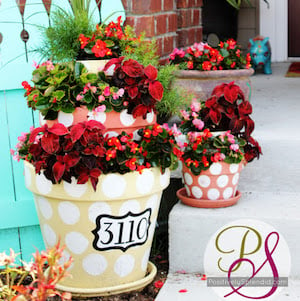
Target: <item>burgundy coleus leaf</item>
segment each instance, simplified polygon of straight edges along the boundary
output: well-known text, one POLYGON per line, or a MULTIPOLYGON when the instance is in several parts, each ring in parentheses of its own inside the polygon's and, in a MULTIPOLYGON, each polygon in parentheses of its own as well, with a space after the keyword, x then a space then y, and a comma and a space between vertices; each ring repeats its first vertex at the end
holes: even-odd
POLYGON ((149 78, 148 79, 152 80, 152 81, 156 80, 158 72, 156 68, 150 64, 150 65, 147 66, 144 70, 145 75, 149 78))
POLYGON ((105 128, 105 126, 100 122, 95 120, 91 120, 86 123, 86 128, 89 130, 104 130, 105 128))
POLYGON ((163 95, 163 89, 164 91, 162 84, 158 81, 153 81, 149 83, 149 93, 155 100, 160 101, 162 99, 163 95))
POLYGON ((79 123, 73 126, 72 127, 70 131, 70 133, 71 139, 73 143, 80 139, 84 132, 86 128, 86 123, 84 122, 80 123, 79 123))
POLYGON ((229 102, 233 104, 238 98, 239 92, 239 87, 235 85, 227 85, 224 89, 224 98, 229 102))
POLYGON ((63 162, 59 162, 59 161, 55 163, 52 168, 53 173, 55 181, 58 182, 59 182, 59 181, 62 177, 64 173, 66 165, 65 167, 65 164, 63 162))
POLYGON ((89 179, 89 175, 87 173, 83 173, 79 175, 77 182, 77 184, 85 184, 89 179))
POLYGON ((80 156, 79 156, 78 152, 73 152, 75 153, 66 154, 63 159, 64 162, 66 166, 66 170, 68 170, 72 167, 76 165, 80 160, 80 156))
POLYGON ((56 153, 59 149, 60 147, 59 140, 59 136, 56 135, 51 133, 47 133, 46 135, 45 133, 41 139, 41 145, 42 147, 47 153, 52 154, 56 153))
POLYGON ((246 137, 249 137, 254 130, 254 121, 249 117, 248 117, 244 119, 245 127, 245 133, 246 137))
POLYGON ((114 70, 114 71, 121 66, 123 59, 124 61, 124 56, 123 56, 119 58, 113 58, 109 60, 106 64, 103 69, 103 71, 107 71, 111 66, 115 65, 114 70))
POLYGON ((90 171, 90 178, 92 186, 94 190, 95 191, 96 191, 96 187, 99 179, 99 177, 101 174, 101 173, 100 169, 95 168, 91 170, 90 171))
POLYGON ((216 96, 212 96, 212 97, 206 100, 205 105, 207 108, 211 108, 215 106, 217 104, 217 100, 216 96))
POLYGON ((143 66, 136 61, 132 59, 129 59, 123 63, 122 69, 128 76, 133 77, 139 77, 143 76, 144 72, 144 70, 143 66))
POLYGON ((218 110, 211 108, 209 112, 209 116, 214 124, 218 125, 220 123, 222 115, 221 114, 218 110))
POLYGON ((241 119, 239 119, 235 117, 231 119, 229 125, 230 130, 234 133, 237 133, 241 131, 244 125, 244 121, 241 119))
POLYGON ((126 77, 125 80, 125 82, 128 86, 135 85, 137 82, 136 78, 126 77))
POLYGON ((61 136, 65 135, 69 133, 68 129, 62 124, 60 123, 56 123, 58 124, 54 124, 51 128, 48 128, 48 132, 55 134, 59 136, 61 136))
POLYGON ((34 142, 37 135, 42 132, 43 134, 45 131, 45 126, 41 127, 40 127, 33 129, 33 130, 30 135, 29 140, 30 143, 33 143, 34 142))
POLYGON ((133 117, 136 118, 139 116, 143 116, 143 118, 146 118, 146 115, 148 111, 148 108, 142 104, 140 104, 134 108, 132 112, 133 117))
POLYGON ((135 98, 138 94, 138 87, 136 86, 132 86, 134 87, 129 87, 127 90, 128 94, 131 99, 135 98))
POLYGON ((224 88, 228 85, 224 83, 222 84, 221 84, 215 87, 213 90, 211 95, 213 96, 217 96, 215 97, 219 98, 222 96, 223 96, 224 92, 224 88))
POLYGON ((243 102, 238 106, 238 110, 240 115, 248 115, 252 113, 252 106, 249 101, 245 101, 243 102))
POLYGON ((235 116, 235 112, 234 108, 230 107, 227 107, 224 113, 225 113, 226 116, 231 119, 235 116))

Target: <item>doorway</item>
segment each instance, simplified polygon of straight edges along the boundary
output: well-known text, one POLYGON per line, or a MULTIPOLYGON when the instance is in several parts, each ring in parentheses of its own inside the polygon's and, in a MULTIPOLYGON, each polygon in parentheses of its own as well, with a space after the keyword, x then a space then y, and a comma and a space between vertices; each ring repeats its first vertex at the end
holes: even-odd
POLYGON ((300 17, 299 19, 300 11, 300 1, 298 0, 289 0, 288 3, 288 56, 291 57, 300 57, 300 17))

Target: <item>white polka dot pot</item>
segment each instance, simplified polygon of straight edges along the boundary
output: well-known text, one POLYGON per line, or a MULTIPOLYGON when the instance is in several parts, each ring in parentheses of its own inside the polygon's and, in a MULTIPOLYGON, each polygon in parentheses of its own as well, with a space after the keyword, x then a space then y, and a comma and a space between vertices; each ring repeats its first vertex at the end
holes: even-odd
MULTIPOLYGON (((243 169, 243 164, 230 164, 223 162, 218 162, 212 164, 208 170, 202 172, 197 176, 193 175, 189 168, 184 164, 182 169, 183 177, 185 188, 180 192, 182 196, 184 189, 185 196, 190 199, 201 200, 205 200, 209 204, 213 204, 213 207, 216 207, 215 202, 220 204, 220 208, 222 205, 220 201, 229 200, 227 201, 235 200, 235 198, 241 196, 237 190, 238 182, 241 170, 243 169)), ((229 202, 225 202, 226 205, 229 202)))
POLYGON ((74 109, 76 110, 72 113, 66 113, 59 111, 57 120, 45 120, 40 113, 40 125, 46 124, 50 127, 57 123, 63 123, 66 127, 77 124, 77 123, 89 120, 95 120, 101 122, 106 128, 104 132, 109 134, 111 136, 115 136, 119 135, 123 130, 127 133, 133 133, 136 135, 138 129, 143 128, 149 125, 153 125, 156 121, 156 115, 153 111, 147 114, 146 119, 143 119, 141 115, 135 118, 125 110, 119 113, 114 111, 108 112, 89 112, 85 106, 74 109))
MULTIPOLYGON (((115 288, 122 287, 122 291, 137 289, 133 284, 147 278, 146 274, 149 270, 149 265, 154 266, 148 262, 162 192, 169 184, 170 173, 168 169, 162 175, 159 168, 145 169, 142 173, 132 172, 123 175, 117 174, 101 175, 95 193, 90 182, 83 184, 76 184, 76 180, 72 178, 72 183, 63 182, 54 185, 42 175, 36 175, 33 166, 27 162, 24 162, 26 187, 33 192, 40 223, 41 230, 46 247, 53 247, 59 238, 65 246, 65 258, 71 255, 74 261, 69 271, 72 277, 65 278, 59 285, 60 289, 71 292, 76 295, 92 296, 105 295, 115 293, 115 288)), ((143 283, 142 287, 148 283, 143 283)))
MULTIPOLYGON (((98 59, 100 60, 79 60, 75 62, 81 63, 84 65, 88 72, 93 73, 98 73, 98 72, 103 70, 107 62, 108 64, 109 60, 102 60, 98 59)), ((111 69, 110 67, 108 71, 107 69, 106 75, 111 76, 113 75, 113 73, 115 65, 113 65, 111 69)))

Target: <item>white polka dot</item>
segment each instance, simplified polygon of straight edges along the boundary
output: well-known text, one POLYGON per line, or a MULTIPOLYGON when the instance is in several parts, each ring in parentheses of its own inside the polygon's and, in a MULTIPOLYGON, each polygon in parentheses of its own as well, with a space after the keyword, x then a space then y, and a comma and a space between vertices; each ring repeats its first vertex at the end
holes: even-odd
POLYGON ((47 246, 51 247, 55 245, 57 241, 57 237, 55 232, 54 231, 48 224, 44 224, 43 229, 44 238, 47 245, 47 246))
MULTIPOLYGON (((64 265, 69 259, 71 257, 69 253, 69 251, 68 253, 65 249, 62 254, 62 256, 58 261, 58 262, 60 265, 64 265)), ((68 271, 73 268, 74 264, 74 263, 73 261, 68 269, 68 271)))
POLYGON ((94 120, 95 120, 104 124, 106 120, 106 113, 104 112, 96 112, 92 113, 94 114, 94 120))
POLYGON ((58 116, 58 122, 63 124, 67 127, 71 126, 73 122, 73 114, 71 113, 65 113, 61 111, 59 111, 58 116))
POLYGON ((101 274, 106 270, 108 265, 107 261, 104 256, 103 256, 99 254, 90 254, 84 258, 82 262, 83 269, 89 274, 93 276, 97 276, 101 274))
POLYGON ((222 169, 222 165, 219 163, 213 163, 210 167, 209 169, 212 175, 219 175, 221 173, 222 169))
POLYGON ((226 199, 228 199, 232 197, 233 193, 233 191, 232 187, 228 187, 224 190, 223 194, 223 198, 226 199))
POLYGON ((184 173, 184 179, 186 184, 188 185, 192 185, 193 181, 193 180, 192 176, 188 173, 186 173, 188 172, 184 173))
POLYGON ((166 169, 164 173, 160 175, 160 185, 161 185, 163 189, 167 187, 169 185, 170 177, 170 170, 168 169, 166 169))
POLYGON ((88 212, 89 218, 91 222, 95 223, 96 219, 99 215, 105 215, 103 214, 111 215, 111 208, 107 203, 103 202, 96 202, 89 207, 88 212))
POLYGON ((53 213, 53 211, 51 205, 48 200, 43 197, 39 196, 41 197, 37 197, 37 201, 39 209, 41 213, 45 219, 50 219, 52 217, 53 213))
POLYGON ((229 179, 227 175, 222 175, 218 177, 217 182, 218 187, 223 188, 228 184, 229 179))
POLYGON ((129 212, 135 213, 139 213, 141 211, 140 204, 138 201, 134 200, 129 200, 131 201, 125 201, 127 202, 123 203, 119 211, 119 215, 125 215, 129 212))
POLYGON ((36 186, 38 190, 41 194, 49 194, 51 192, 52 188, 52 182, 45 177, 43 173, 36 175, 36 186))
POLYGON ((43 115, 40 113, 39 114, 39 121, 41 126, 42 126, 46 124, 46 120, 45 120, 43 115))
POLYGON ((141 175, 140 173, 137 178, 136 185, 137 191, 141 194, 145 194, 149 193, 152 189, 154 184, 154 179, 153 172, 149 169, 144 169, 141 175))
POLYGON ((197 186, 193 186, 191 190, 192 190, 192 194, 196 197, 195 198, 199 199, 201 198, 203 194, 202 190, 198 187, 197 186))
POLYGON ((109 76, 113 76, 114 72, 115 64, 114 64, 110 66, 105 72, 106 75, 109 76))
POLYGON ((211 182, 210 177, 205 175, 202 175, 198 177, 198 183, 201 187, 205 187, 205 188, 209 186, 211 182))
POLYGON ((125 191, 127 184, 124 178, 120 175, 112 174, 110 174, 106 176, 102 182, 102 190, 106 197, 110 198, 114 198, 122 196, 125 191))
POLYGON ((156 210, 157 208, 158 210, 159 198, 157 194, 156 194, 152 196, 147 200, 146 206, 146 210, 147 208, 151 208, 152 210, 152 212, 156 210))
POLYGON ((123 125, 129 127, 127 126, 131 126, 134 123, 136 119, 134 118, 132 114, 129 114, 128 115, 127 110, 123 110, 120 114, 120 120, 123 125))
POLYGON ((187 196, 191 196, 191 193, 188 186, 186 185, 185 184, 185 188, 186 190, 187 196))
POLYGON ((85 251, 88 246, 89 242, 81 233, 77 232, 71 232, 66 235, 65 240, 66 245, 70 251, 76 254, 81 254, 85 251))
POLYGON ((239 168, 239 164, 230 164, 230 168, 229 168, 231 173, 236 173, 237 172, 239 168))
POLYGON ((114 269, 115 273, 121 277, 124 277, 131 273, 133 271, 135 263, 135 260, 133 256, 128 254, 127 254, 120 256, 116 261, 114 267, 114 269))
POLYGON ((28 189, 30 187, 32 182, 31 173, 29 166, 25 165, 24 168, 24 170, 25 184, 28 189))
POLYGON ((220 193, 219 190, 215 189, 211 189, 209 190, 207 196, 208 194, 208 199, 212 200, 216 200, 220 197, 220 193))
POLYGON ((146 271, 148 263, 150 253, 151 249, 149 247, 145 252, 142 259, 141 265, 141 269, 144 271, 146 271))
POLYGON ((140 141, 142 138, 143 137, 138 134, 139 130, 137 130, 133 132, 133 139, 136 141, 140 141))
POLYGON ((119 134, 117 132, 113 131, 109 131, 105 133, 104 136, 109 138, 113 137, 117 137, 119 134))
POLYGON ((66 201, 59 203, 58 208, 59 215, 62 220, 65 224, 72 225, 78 222, 80 218, 80 212, 78 207, 74 204, 70 202, 66 201))
POLYGON ((147 113, 146 118, 146 119, 148 123, 152 123, 154 119, 155 114, 154 113, 152 110, 150 113, 147 113))
POLYGON ((73 197, 79 198, 86 192, 87 188, 87 183, 83 184, 77 184, 77 179, 76 181, 75 177, 72 177, 71 179, 71 183, 70 183, 63 181, 63 185, 66 192, 68 194, 73 197))
POLYGON ((235 185, 238 183, 239 179, 239 173, 237 173, 233 176, 232 180, 232 184, 235 185))

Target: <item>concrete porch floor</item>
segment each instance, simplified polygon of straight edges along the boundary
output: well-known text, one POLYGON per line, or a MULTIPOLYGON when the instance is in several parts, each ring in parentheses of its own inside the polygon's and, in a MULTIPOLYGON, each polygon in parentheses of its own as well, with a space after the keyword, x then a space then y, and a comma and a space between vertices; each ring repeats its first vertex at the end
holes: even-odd
POLYGON ((239 189, 243 194, 237 205, 228 208, 214 209, 204 209, 188 207, 178 202, 171 211, 169 221, 169 256, 170 268, 168 278, 156 299, 158 301, 180 300, 198 301, 219 300, 216 294, 195 274, 204 272, 203 263, 204 250, 209 239, 214 232, 228 222, 244 218, 258 219, 272 225, 282 233, 290 248, 292 264, 291 276, 288 287, 284 288, 276 300, 300 300, 300 237, 299 233, 300 225, 300 158, 299 154, 300 144, 300 78, 288 78, 284 77, 290 63, 273 63, 272 67, 273 71, 272 75, 257 74, 251 78, 253 88, 251 101, 253 106, 253 112, 252 117, 255 122, 255 130, 253 135, 261 144, 263 155, 259 160, 255 160, 244 169, 241 175, 239 189), (187 289, 187 293, 179 293, 179 289, 187 289), (177 274, 181 270, 185 270, 188 274, 177 274))

